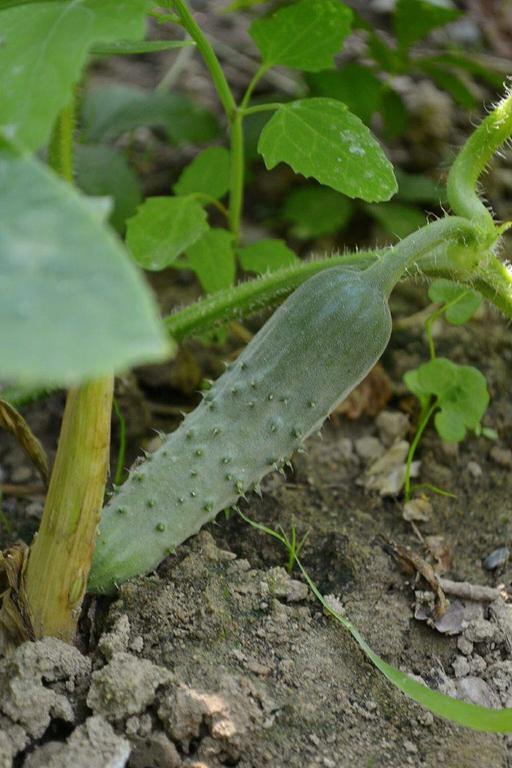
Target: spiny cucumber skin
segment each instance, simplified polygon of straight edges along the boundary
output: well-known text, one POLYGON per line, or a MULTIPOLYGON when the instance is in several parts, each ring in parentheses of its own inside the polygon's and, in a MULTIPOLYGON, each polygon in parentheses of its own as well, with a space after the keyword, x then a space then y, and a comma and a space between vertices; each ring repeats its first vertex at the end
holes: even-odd
POLYGON ((309 434, 319 429, 326 417, 366 375, 386 348, 392 328, 387 298, 373 269, 361 273, 340 267, 317 274, 294 292, 262 327, 232 367, 221 376, 199 405, 144 464, 136 468, 103 510, 88 590, 98 593, 110 592, 130 577, 152 571, 163 558, 215 516, 257 485, 264 475, 283 465, 309 434))

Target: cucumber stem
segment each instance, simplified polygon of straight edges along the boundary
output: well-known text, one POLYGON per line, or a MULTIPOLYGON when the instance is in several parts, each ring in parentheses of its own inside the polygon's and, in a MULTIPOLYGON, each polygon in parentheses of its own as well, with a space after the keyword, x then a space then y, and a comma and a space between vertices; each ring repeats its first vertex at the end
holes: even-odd
POLYGON ((112 398, 112 377, 106 377, 70 390, 68 394, 56 459, 40 527, 31 547, 25 577, 25 592, 31 615, 34 637, 54 636, 68 642, 73 642, 92 558, 98 522, 103 501, 109 457, 112 398))
MULTIPOLYGON (((24 600, 28 605, 32 623, 33 636, 37 639, 50 634, 71 643, 75 636, 80 608, 85 591, 93 553, 97 526, 104 496, 109 459, 110 433, 113 387, 113 376, 108 376, 72 389, 68 393, 56 458, 40 527, 31 546, 24 578, 24 600)), ((71 184, 73 179, 74 100, 58 117, 51 141, 49 156, 52 168, 71 184)))

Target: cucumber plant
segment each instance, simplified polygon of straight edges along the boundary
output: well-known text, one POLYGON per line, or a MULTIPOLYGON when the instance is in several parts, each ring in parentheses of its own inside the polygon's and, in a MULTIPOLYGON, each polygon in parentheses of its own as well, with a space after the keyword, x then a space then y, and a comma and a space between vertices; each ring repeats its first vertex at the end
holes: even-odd
POLYGON ((391 328, 388 296, 407 271, 449 279, 476 289, 512 318, 512 277, 496 253, 503 232, 476 193, 477 180, 496 151, 512 135, 512 96, 506 95, 464 145, 450 171, 447 195, 453 214, 429 223, 390 248, 300 263, 268 241, 251 251, 240 249, 240 259, 258 272, 261 259, 277 253, 273 271, 240 285, 222 289, 160 322, 152 297, 135 263, 153 271, 172 264, 181 254, 204 275, 233 270, 234 250, 240 248, 244 171, 244 119, 262 111, 272 115, 261 133, 258 147, 269 169, 281 162, 333 189, 369 202, 389 199, 397 189, 393 168, 373 134, 341 100, 319 97, 252 105, 253 91, 266 70, 277 65, 315 72, 329 66, 351 27, 353 12, 337 0, 299 0, 253 23, 250 31, 263 59, 240 102, 236 101, 216 54, 184 0, 167 0, 156 9, 146 0, 0 0, 3 45, 0 49, 0 76, 6 87, 0 107, 0 269, 3 300, 0 305, 0 344, 3 379, 24 385, 69 387, 60 440, 40 529, 30 548, 14 548, 1 561, 10 587, 4 595, 0 624, 14 642, 50 634, 72 641, 85 589, 108 593, 126 578, 153 569, 164 556, 220 511, 254 489, 265 474, 279 468, 372 367, 388 344, 391 328), (89 54, 148 52, 165 45, 143 40, 148 12, 185 30, 204 59, 223 107, 230 138, 229 179, 224 176, 226 153, 200 159, 177 183, 174 197, 147 199, 127 225, 127 250, 107 225, 108 201, 82 195, 73 188, 73 143, 77 84, 89 54), (113 374, 131 365, 165 358, 185 336, 210 329, 226 320, 280 304, 286 299, 175 433, 115 491, 102 512, 98 544, 92 559, 106 482, 113 374), (210 228, 203 204, 216 204, 229 181, 229 202, 225 208, 226 228, 210 228), (217 168, 206 189, 200 187, 213 162, 217 168), (35 154, 47 147, 48 167, 35 154))

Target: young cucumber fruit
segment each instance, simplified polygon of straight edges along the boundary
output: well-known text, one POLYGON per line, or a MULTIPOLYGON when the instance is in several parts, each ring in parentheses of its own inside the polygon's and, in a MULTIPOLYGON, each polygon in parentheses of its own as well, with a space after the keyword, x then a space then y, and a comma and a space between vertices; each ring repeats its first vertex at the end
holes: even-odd
POLYGON ((253 490, 266 474, 283 465, 310 434, 318 429, 328 415, 366 375, 386 348, 392 329, 387 297, 411 259, 411 252, 418 256, 428 247, 439 246, 457 225, 453 219, 449 228, 446 220, 430 225, 428 238, 421 230, 400 243, 388 257, 362 272, 339 267, 317 274, 296 290, 261 328, 232 367, 223 374, 205 396, 201 403, 164 442, 160 449, 135 471, 104 508, 89 583, 90 592, 109 592, 126 579, 153 570, 166 555, 224 509, 232 505, 247 492, 253 490))

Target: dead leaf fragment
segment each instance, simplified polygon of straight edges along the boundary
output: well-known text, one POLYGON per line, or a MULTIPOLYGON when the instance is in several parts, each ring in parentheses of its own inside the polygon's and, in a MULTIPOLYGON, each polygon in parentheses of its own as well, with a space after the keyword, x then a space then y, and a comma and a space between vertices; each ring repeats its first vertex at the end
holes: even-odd
POLYGON ((365 415, 374 417, 382 411, 390 400, 393 394, 392 383, 381 365, 377 363, 367 376, 335 410, 331 417, 336 422, 336 417, 342 415, 351 420, 355 420, 365 415))
MULTIPOLYGON (((404 440, 396 443, 390 448, 368 468, 364 477, 358 480, 358 484, 363 485, 366 490, 377 491, 382 497, 399 495, 404 485, 406 469, 406 459, 409 449, 409 443, 404 440)), ((411 465, 411 477, 416 477, 419 471, 420 461, 414 461, 411 465)))
POLYGON ((432 506, 429 500, 425 497, 418 497, 420 498, 415 498, 405 503, 402 514, 404 520, 411 522, 425 522, 429 521, 432 511, 432 506))

